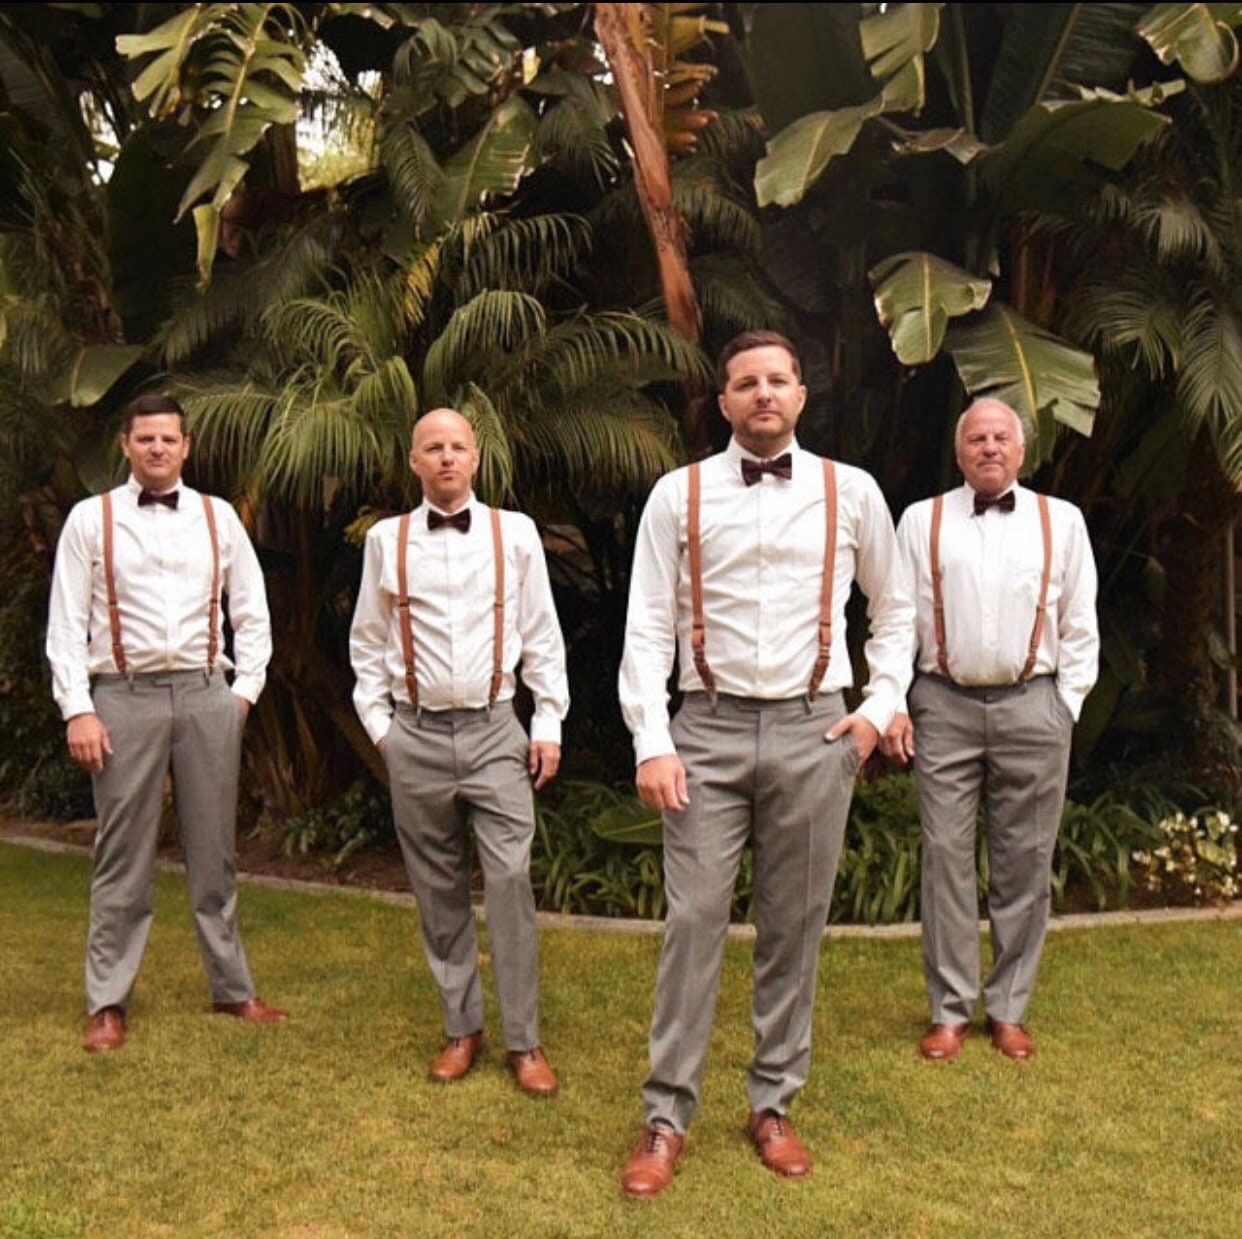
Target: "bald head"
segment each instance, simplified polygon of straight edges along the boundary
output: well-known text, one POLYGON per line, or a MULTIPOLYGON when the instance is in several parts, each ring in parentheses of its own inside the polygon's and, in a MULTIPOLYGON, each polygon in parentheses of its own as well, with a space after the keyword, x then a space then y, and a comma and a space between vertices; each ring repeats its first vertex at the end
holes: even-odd
POLYGON ((1023 461, 1025 452, 1024 432, 1021 420, 1013 409, 1000 400, 984 397, 971 404, 958 421, 955 436, 956 458, 967 483, 979 494, 989 498, 1002 494, 1014 484, 1023 461))
POLYGON ((473 430, 467 419, 457 411, 449 408, 439 408, 426 413, 415 423, 409 460, 411 469, 420 480, 426 500, 444 512, 454 512, 466 504, 471 494, 472 480, 479 464, 479 456, 473 430))

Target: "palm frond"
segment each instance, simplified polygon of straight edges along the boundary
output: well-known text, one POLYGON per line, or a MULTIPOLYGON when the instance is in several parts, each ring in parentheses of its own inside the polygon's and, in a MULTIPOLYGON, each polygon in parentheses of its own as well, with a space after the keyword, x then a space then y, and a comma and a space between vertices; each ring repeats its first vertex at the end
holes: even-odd
POLYGON ((675 166, 673 180, 674 203, 689 227, 696 244, 724 248, 734 248, 757 259, 762 250, 762 233, 757 219, 743 204, 729 194, 720 166, 702 156, 680 160, 675 166))
POLYGON ((1185 310, 1184 295, 1171 275, 1146 262, 1130 272, 1131 278, 1085 282, 1076 293, 1066 320, 1066 333, 1098 354, 1118 356, 1141 367, 1151 378, 1160 379, 1178 369, 1182 352, 1185 310))
POLYGON ((1240 422, 1238 410, 1242 408, 1242 326, 1230 305, 1219 302, 1210 291, 1203 290, 1192 306, 1185 323, 1185 349, 1178 377, 1177 396, 1179 406, 1192 425, 1207 425, 1215 438, 1232 422, 1240 422))
POLYGON ((480 455, 480 462, 475 481, 476 491, 485 504, 499 505, 512 496, 515 467, 512 438, 500 413, 486 392, 476 383, 468 382, 454 394, 453 405, 471 423, 480 455))
POLYGON ((572 399, 549 408, 531 408, 522 418, 521 461, 524 473, 564 483, 580 494, 625 491, 643 495, 661 475, 680 463, 676 426, 667 409, 637 390, 616 383, 602 382, 576 391, 572 399))
POLYGON ((454 311, 444 329, 428 350, 423 369, 424 396, 429 402, 440 403, 448 399, 450 393, 479 372, 475 364, 480 357, 491 358, 517 352, 532 337, 539 337, 545 331, 546 319, 543 308, 535 298, 519 292, 494 290, 477 294, 470 302, 454 311))
POLYGON ((157 332, 154 343, 167 367, 181 368, 202 351, 256 320, 266 307, 306 295, 313 289, 323 286, 328 275, 338 240, 339 225, 331 215, 325 213, 283 235, 272 248, 253 262, 221 272, 207 289, 199 293, 187 282, 176 297, 174 311, 157 332))
POLYGON ((504 222, 498 229, 472 247, 457 288, 457 301, 464 303, 486 289, 512 289, 537 294, 555 279, 568 277, 591 244, 591 228, 583 217, 570 214, 549 214, 504 222))
POLYGON ((636 386, 659 381, 711 383, 711 367, 702 351, 662 323, 633 314, 615 311, 579 316, 555 325, 542 337, 533 340, 527 350, 513 360, 512 367, 523 390, 533 394, 549 389, 563 396, 593 385, 604 376, 636 386))
POLYGON ((414 125, 402 121, 385 125, 382 131, 379 144, 381 162, 387 173, 394 196, 401 210, 418 226, 426 217, 443 184, 443 173, 430 146, 414 125))
POLYGON ((347 294, 333 292, 319 298, 304 297, 270 306, 262 315, 263 330, 276 353, 294 364, 308 358, 334 373, 343 374, 360 361, 369 370, 374 359, 371 342, 351 312, 347 294))
POLYGON ((374 425, 359 414, 350 397, 335 386, 325 372, 308 367, 281 394, 279 407, 264 448, 261 471, 270 498, 308 509, 318 508, 325 502, 325 487, 331 482, 339 494, 355 500, 363 494, 368 481, 391 467, 391 442, 381 439, 374 425))
POLYGON ((731 166, 734 160, 741 159, 752 165, 762 152, 766 135, 766 126, 762 116, 757 109, 719 111, 699 135, 698 151, 703 156, 719 160, 731 166))
MULTIPOLYGON (((552 162, 572 180, 587 190, 602 190, 614 180, 621 164, 608 136, 607 129, 610 113, 595 96, 585 97, 576 92, 567 94, 540 116, 535 135, 535 153, 539 160, 552 162)), ((589 91, 603 90, 578 78, 589 91)))
POLYGON ((725 339, 745 331, 760 328, 770 328, 787 332, 790 328, 787 308, 758 276, 750 265, 736 256, 727 254, 711 254, 691 259, 691 272, 708 334, 725 339))
POLYGON ((174 375, 171 387, 186 411, 196 471, 202 470, 207 478, 225 479, 228 485, 244 489, 247 476, 233 477, 230 472, 240 466, 246 472, 255 472, 279 401, 278 392, 241 375, 207 371, 185 376, 174 375))
POLYGON ((1143 203, 1138 206, 1136 222, 1142 230, 1160 262, 1167 263, 1202 260, 1209 271, 1215 274, 1223 271, 1224 263, 1220 245, 1209 222, 1192 199, 1180 193, 1169 193, 1152 203, 1143 203))
POLYGON ((38 382, 64 366, 76 346, 58 316, 41 303, 17 296, 0 297, 0 359, 25 382, 38 382))

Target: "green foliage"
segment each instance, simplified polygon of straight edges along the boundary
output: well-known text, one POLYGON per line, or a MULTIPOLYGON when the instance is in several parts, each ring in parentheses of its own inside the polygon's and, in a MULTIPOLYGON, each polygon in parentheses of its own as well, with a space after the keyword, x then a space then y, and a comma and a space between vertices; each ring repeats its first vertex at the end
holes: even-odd
POLYGON ((395 843, 395 830, 387 797, 381 797, 366 783, 358 781, 329 803, 286 819, 279 825, 284 855, 289 856, 323 852, 330 853, 331 867, 338 868, 359 849, 381 842, 395 843))
POLYGON ((1156 828, 1157 842, 1151 849, 1136 850, 1134 856, 1147 889, 1160 892, 1176 900, 1205 904, 1226 902, 1238 895, 1238 825, 1222 810, 1203 809, 1188 818, 1180 811, 1161 820, 1156 828))
POLYGON ((0 756, 0 796, 10 801, 19 814, 26 817, 70 820, 94 816, 89 776, 68 756, 63 725, 51 696, 49 671, 43 657, 43 637, 47 604, 47 583, 10 551, 0 571, 6 595, 0 611, 0 732, 6 738, 0 756))
POLYGON ((889 774, 872 781, 862 781, 855 786, 829 921, 874 924, 910 921, 918 919, 921 836, 917 798, 910 774, 889 774))
POLYGON ((1087 888, 1097 910, 1128 906, 1131 875, 1131 856, 1135 849, 1149 845, 1155 833, 1152 824, 1131 806, 1111 793, 1105 793, 1088 805, 1067 801, 1057 839, 1052 868, 1052 887, 1054 903, 1059 907, 1064 906, 1069 890, 1087 888))

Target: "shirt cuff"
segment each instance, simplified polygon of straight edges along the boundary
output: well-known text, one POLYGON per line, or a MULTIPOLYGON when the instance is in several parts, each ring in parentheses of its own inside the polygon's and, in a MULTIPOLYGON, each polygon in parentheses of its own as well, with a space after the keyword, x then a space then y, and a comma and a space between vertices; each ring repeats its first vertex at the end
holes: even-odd
POLYGON ((561 742, 561 721, 554 715, 536 714, 532 716, 530 727, 530 738, 532 743, 551 743, 560 746, 561 742))
POLYGON ((636 766, 657 757, 675 755, 676 751, 669 728, 665 725, 652 725, 636 733, 634 738, 636 766))
POLYGON ((364 727, 373 744, 378 745, 387 735, 391 725, 394 711, 390 708, 377 707, 368 712, 363 722, 364 727))
POLYGON ((97 713, 89 690, 84 689, 72 692, 61 705, 62 720, 66 722, 79 715, 97 713))
POLYGON ((882 737, 896 712, 894 699, 876 695, 865 699, 855 712, 864 718, 873 725, 882 737))
POLYGON ((1056 690, 1071 714, 1075 722, 1079 720, 1087 692, 1082 690, 1070 688, 1057 683, 1056 690))
POLYGON ((265 677, 259 677, 243 674, 236 674, 230 689, 235 695, 247 701, 253 706, 257 701, 262 691, 265 681, 265 677))

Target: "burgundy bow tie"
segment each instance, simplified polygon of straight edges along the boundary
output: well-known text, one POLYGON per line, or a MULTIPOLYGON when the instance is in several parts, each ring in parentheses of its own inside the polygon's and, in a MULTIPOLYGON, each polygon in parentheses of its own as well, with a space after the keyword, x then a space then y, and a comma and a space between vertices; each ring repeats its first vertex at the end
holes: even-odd
POLYGON ((138 506, 143 507, 157 504, 161 504, 172 510, 178 509, 179 491, 175 490, 159 493, 143 488, 138 497, 138 506))
POLYGON ((445 526, 450 526, 464 533, 469 531, 471 523, 471 513, 469 508, 464 508, 452 514, 443 514, 429 507, 427 519, 428 528, 433 531, 445 526))
POLYGON ((741 472, 745 485, 750 486, 758 482, 763 474, 767 473, 785 480, 790 480, 792 473, 791 454, 786 453, 776 458, 758 461, 747 458, 741 459, 741 472))
POLYGON ((1015 493, 1011 490, 999 496, 988 498, 976 493, 974 497, 974 515, 981 515, 989 509, 993 508, 1002 513, 1014 512, 1016 499, 1015 493))

